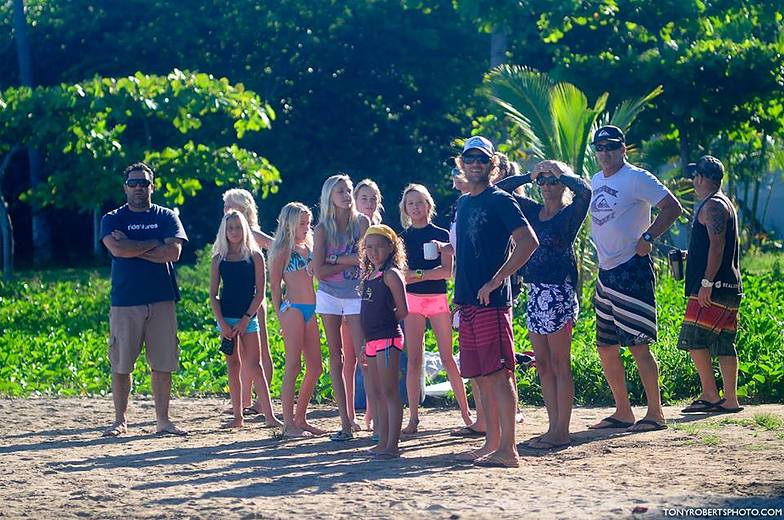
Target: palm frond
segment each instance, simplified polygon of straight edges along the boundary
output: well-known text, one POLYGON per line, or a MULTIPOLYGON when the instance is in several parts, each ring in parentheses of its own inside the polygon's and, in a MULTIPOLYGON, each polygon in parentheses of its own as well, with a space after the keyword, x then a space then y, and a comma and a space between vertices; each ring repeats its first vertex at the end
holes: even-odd
POLYGON ((508 65, 502 65, 495 68, 488 73, 486 80, 492 90, 491 99, 499 104, 530 140, 535 153, 541 157, 552 156, 558 145, 553 141, 554 125, 550 107, 550 91, 554 84, 549 76, 524 66, 508 65))
POLYGON ((609 123, 619 127, 625 132, 629 130, 637 117, 645 108, 648 103, 663 92, 663 87, 659 85, 647 94, 641 97, 626 99, 619 103, 615 108, 609 120, 609 123))

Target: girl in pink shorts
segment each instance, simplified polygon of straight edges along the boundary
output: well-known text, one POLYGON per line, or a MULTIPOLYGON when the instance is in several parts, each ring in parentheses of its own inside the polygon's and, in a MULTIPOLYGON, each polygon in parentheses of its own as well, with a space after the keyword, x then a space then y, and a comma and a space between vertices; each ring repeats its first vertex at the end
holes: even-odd
POLYGON ((406 249, 408 271, 406 271, 408 314, 405 320, 406 344, 408 359, 406 383, 409 407, 409 421, 402 433, 412 434, 417 432, 419 422, 418 407, 422 391, 421 374, 423 367, 423 341, 428 319, 436 337, 439 353, 466 426, 472 425, 472 417, 467 401, 465 388, 453 354, 451 318, 447 296, 447 280, 452 276, 453 255, 446 251, 436 252, 434 242, 449 242, 449 232, 432 224, 435 208, 433 199, 426 187, 419 184, 410 184, 404 189, 400 204, 401 224, 405 230, 400 234, 406 249), (430 259, 425 256, 424 248, 430 248, 430 259))
POLYGON ((360 293, 362 297, 360 319, 366 345, 363 353, 367 364, 366 390, 374 403, 374 420, 378 443, 370 451, 377 458, 394 458, 399 456, 399 442, 403 411, 398 386, 400 353, 403 348, 403 334, 399 324, 408 314, 405 285, 402 272, 406 269, 404 246, 394 231, 385 224, 369 226, 360 244, 360 293))

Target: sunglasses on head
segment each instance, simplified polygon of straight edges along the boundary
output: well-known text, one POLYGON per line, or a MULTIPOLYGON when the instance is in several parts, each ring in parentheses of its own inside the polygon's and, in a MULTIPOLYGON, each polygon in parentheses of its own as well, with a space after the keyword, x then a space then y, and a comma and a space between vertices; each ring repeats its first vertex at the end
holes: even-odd
POLYGON ((594 151, 599 152, 608 151, 612 151, 620 149, 623 143, 619 142, 610 142, 606 144, 592 144, 594 151))
POLYGON ((145 188, 149 187, 152 183, 147 179, 143 178, 141 179, 127 179, 125 182, 126 186, 133 188, 134 187, 141 187, 145 188))
POLYGON ((560 179, 554 176, 543 176, 541 175, 537 177, 536 182, 538 186, 550 185, 552 186, 560 184, 560 179))
POLYGON ((483 164, 488 164, 491 158, 483 154, 467 154, 461 156, 464 164, 472 164, 476 162, 483 164))

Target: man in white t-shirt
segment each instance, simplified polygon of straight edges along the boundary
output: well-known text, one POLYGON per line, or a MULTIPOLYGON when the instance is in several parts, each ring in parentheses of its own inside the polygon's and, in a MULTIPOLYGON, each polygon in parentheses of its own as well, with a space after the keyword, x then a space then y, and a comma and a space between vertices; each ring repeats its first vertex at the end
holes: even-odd
POLYGON ((598 349, 604 372, 616 404, 615 413, 589 428, 595 429, 626 428, 630 431, 652 431, 666 428, 660 397, 657 363, 649 348, 657 337, 655 281, 651 257, 652 242, 667 230, 682 213, 681 205, 668 189, 649 172, 626 162, 625 134, 616 126, 609 125, 597 129, 592 142, 601 171, 592 177, 592 239, 596 245, 599 262, 599 272, 594 300, 598 349), (629 348, 633 355, 645 390, 648 407, 645 417, 636 423, 627 392, 624 369, 620 356, 621 346, 629 348), (651 210, 654 206, 660 210, 651 224, 651 210))

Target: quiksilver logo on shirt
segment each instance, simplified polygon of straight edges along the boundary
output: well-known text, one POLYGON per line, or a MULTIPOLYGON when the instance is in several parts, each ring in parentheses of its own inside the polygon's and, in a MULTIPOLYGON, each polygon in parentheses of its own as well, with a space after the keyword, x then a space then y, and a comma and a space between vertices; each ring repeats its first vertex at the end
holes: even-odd
POLYGON ((159 227, 157 223, 152 223, 150 224, 129 224, 127 228, 130 231, 156 229, 159 227))

